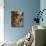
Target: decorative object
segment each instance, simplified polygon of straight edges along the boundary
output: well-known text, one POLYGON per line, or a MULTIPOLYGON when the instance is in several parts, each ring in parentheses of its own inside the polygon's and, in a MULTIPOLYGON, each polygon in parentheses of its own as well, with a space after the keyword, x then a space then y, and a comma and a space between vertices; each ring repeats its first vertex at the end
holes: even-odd
POLYGON ((18 10, 19 11, 11 11, 11 26, 14 27, 23 27, 24 25, 24 14, 23 16, 24 13, 23 12, 18 10))
POLYGON ((31 46, 34 40, 33 33, 32 35, 30 31, 25 37, 21 39, 17 42, 17 46, 31 46))
POLYGON ((32 44, 34 39, 32 34, 29 32, 26 36, 26 38, 25 38, 23 46, 31 46, 31 44, 32 44))
POLYGON ((44 21, 42 16, 44 11, 46 10, 46 9, 42 9, 44 10, 38 12, 37 16, 35 17, 33 21, 37 22, 35 23, 40 23, 40 18, 42 21, 43 22, 44 21))

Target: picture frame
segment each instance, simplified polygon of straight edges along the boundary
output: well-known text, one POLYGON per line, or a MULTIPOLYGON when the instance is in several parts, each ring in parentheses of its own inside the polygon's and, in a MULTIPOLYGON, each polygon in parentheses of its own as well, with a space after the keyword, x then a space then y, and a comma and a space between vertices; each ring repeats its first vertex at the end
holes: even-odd
POLYGON ((24 27, 24 13, 20 11, 11 11, 11 26, 14 27, 24 27))

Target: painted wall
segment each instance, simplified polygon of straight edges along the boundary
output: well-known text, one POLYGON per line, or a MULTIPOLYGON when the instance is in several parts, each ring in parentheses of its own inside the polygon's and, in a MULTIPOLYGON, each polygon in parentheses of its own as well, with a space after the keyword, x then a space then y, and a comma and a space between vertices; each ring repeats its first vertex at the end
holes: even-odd
POLYGON ((10 41, 17 41, 21 38, 25 36, 30 30, 31 32, 32 22, 34 17, 36 17, 36 14, 35 13, 39 11, 40 7, 40 0, 4 0, 5 3, 3 4, 5 5, 4 12, 4 30, 5 40, 10 41), (18 27, 12 28, 11 25, 11 11, 13 10, 17 10, 15 9, 19 9, 24 12, 24 27, 22 27, 16 28, 18 27))

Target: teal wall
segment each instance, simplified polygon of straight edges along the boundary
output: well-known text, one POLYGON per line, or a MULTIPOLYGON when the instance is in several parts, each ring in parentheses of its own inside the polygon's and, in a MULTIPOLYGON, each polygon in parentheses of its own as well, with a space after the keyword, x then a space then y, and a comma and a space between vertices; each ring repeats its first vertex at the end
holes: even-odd
POLYGON ((4 7, 4 32, 5 38, 4 36, 5 40, 10 41, 17 41, 21 38, 25 36, 31 29, 32 25, 32 20, 33 22, 34 17, 36 17, 36 16, 35 12, 39 11, 40 7, 40 0, 4 0, 5 4, 4 2, 5 9, 4 7), (18 27, 20 28, 14 27, 16 28, 11 27, 11 11, 13 10, 17 10, 15 9, 19 9, 24 12, 24 27, 18 27))

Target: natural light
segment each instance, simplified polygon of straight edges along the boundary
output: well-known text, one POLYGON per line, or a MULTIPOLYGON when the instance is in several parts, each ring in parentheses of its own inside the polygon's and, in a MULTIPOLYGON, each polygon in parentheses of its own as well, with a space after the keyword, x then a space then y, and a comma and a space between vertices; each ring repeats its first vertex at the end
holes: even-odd
POLYGON ((4 16, 3 9, 0 9, 0 41, 4 41, 4 21, 3 14, 4 16))
POLYGON ((4 40, 4 10, 3 6, 4 6, 3 0, 0 0, 0 42, 3 42, 4 40))

